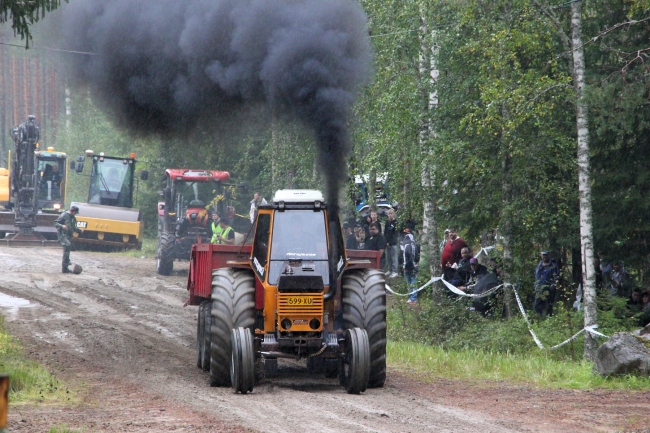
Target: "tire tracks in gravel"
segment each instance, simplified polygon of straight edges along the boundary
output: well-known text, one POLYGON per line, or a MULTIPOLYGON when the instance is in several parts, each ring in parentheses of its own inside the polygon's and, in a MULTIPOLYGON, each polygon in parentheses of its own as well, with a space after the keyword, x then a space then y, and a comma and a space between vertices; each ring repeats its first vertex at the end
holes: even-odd
POLYGON ((349 395, 338 385, 338 381, 307 375, 304 363, 281 362, 279 377, 262 381, 251 395, 236 395, 228 388, 209 388, 207 374, 195 366, 196 307, 181 307, 187 296, 185 285, 187 263, 180 263, 181 271, 170 277, 156 276, 154 258, 142 259, 112 254, 73 251, 72 260, 85 268, 81 275, 60 274, 60 249, 0 249, 0 258, 5 265, 0 292, 30 300, 35 306, 24 308, 6 320, 10 331, 41 355, 56 351, 58 362, 66 368, 78 369, 81 377, 101 376, 109 382, 122 383, 192 411, 217 417, 227 424, 238 424, 258 431, 291 433, 309 431, 336 432, 491 432, 498 433, 529 431, 516 421, 506 423, 489 419, 478 413, 443 406, 427 398, 416 397, 407 390, 391 385, 390 374, 385 389, 369 389, 364 395, 349 395))

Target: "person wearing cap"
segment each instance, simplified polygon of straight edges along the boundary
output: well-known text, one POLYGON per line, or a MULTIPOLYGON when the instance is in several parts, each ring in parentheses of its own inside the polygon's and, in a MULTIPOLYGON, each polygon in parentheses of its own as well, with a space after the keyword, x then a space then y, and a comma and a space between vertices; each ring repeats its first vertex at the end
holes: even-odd
POLYGON ((410 228, 407 227, 404 231, 405 236, 403 240, 404 244, 403 255, 403 261, 404 275, 407 285, 409 296, 407 303, 413 305, 417 304, 418 293, 417 292, 417 276, 418 266, 415 248, 416 248, 415 240, 410 228))
POLYGON ((343 224, 343 228, 345 240, 345 245, 346 249, 350 249, 354 250, 358 249, 358 244, 357 239, 351 228, 350 224, 347 222, 343 224))
POLYGON ((457 288, 464 291, 468 289, 466 288, 471 285, 477 285, 482 277, 489 274, 487 267, 479 263, 478 259, 474 257, 469 259, 469 265, 470 269, 469 276, 468 280, 466 284, 457 288))
POLYGON ((535 292, 534 311, 541 317, 549 316, 553 314, 553 306, 555 298, 557 284, 559 277, 559 269, 554 259, 550 259, 550 251, 541 251, 542 260, 539 263, 536 269, 535 274, 534 290, 535 292))
POLYGON ((62 273, 72 273, 68 267, 70 264, 70 251, 71 247, 70 238, 75 232, 81 234, 84 230, 77 227, 76 215, 79 213, 79 207, 72 205, 69 210, 64 212, 55 220, 54 225, 56 227, 59 241, 63 247, 62 273))

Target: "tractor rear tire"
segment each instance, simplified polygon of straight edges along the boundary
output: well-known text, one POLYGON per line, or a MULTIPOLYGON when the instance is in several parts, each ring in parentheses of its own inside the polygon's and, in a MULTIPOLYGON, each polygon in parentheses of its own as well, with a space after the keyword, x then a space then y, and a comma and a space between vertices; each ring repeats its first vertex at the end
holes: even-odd
POLYGON ((370 374, 368 386, 372 388, 384 386, 386 375, 386 304, 385 275, 380 271, 372 269, 352 271, 344 275, 342 282, 342 300, 344 325, 345 329, 359 328, 364 329, 367 333, 370 346, 370 374))
POLYGON ((370 373, 370 347, 367 332, 359 328, 347 329, 345 333, 344 355, 341 361, 340 371, 341 383, 349 394, 358 394, 367 390, 370 373))
POLYGON ((170 275, 173 269, 173 265, 175 249, 175 239, 172 233, 163 231, 159 240, 159 247, 157 253, 157 262, 156 271, 159 275, 163 275, 167 276, 170 275))
POLYGON ((253 338, 250 329, 239 327, 231 330, 231 341, 232 357, 230 371, 231 381, 234 392, 245 394, 252 391, 255 383, 255 357, 253 343, 253 338))
POLYGON ((210 366, 210 386, 227 386, 231 385, 230 374, 230 368, 232 359, 231 340, 231 329, 242 327, 251 329, 254 325, 255 289, 255 278, 252 272, 247 270, 237 270, 230 268, 224 268, 213 271, 212 292, 212 322, 210 330, 210 351, 211 355, 210 366))

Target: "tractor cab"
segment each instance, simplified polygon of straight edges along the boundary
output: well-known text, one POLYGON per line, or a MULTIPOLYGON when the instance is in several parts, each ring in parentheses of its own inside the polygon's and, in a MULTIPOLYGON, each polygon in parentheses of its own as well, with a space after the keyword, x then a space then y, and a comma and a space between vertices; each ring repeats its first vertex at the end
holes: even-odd
POLYGON ((264 328, 265 332, 279 331, 280 338, 293 338, 299 334, 306 338, 306 347, 295 347, 297 356, 308 356, 310 346, 319 350, 323 336, 320 331, 334 330, 332 322, 325 328, 327 318, 334 318, 333 304, 328 312, 324 305, 335 295, 336 282, 344 268, 346 262, 344 245, 338 216, 329 214, 321 192, 308 190, 280 190, 274 196, 271 204, 261 205, 259 210, 253 246, 253 268, 260 282, 265 288, 266 296, 278 300, 277 316, 268 314, 265 318, 264 328))

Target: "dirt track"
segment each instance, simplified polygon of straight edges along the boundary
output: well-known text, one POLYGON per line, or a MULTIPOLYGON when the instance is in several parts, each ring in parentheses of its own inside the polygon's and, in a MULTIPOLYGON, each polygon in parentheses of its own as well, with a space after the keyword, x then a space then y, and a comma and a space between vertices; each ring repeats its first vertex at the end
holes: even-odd
MULTIPOLYGON (((4 272, 0 284, 0 292, 29 300, 30 306, 1 309, 11 333, 21 339, 30 356, 46 365, 58 377, 77 388, 83 402, 67 407, 40 405, 11 406, 9 430, 13 432, 44 432, 56 424, 102 432, 187 432, 191 431, 338 432, 344 431, 383 432, 451 432, 592 431, 590 421, 582 416, 593 400, 597 393, 584 400, 573 392, 564 396, 571 404, 565 407, 552 396, 562 396, 562 391, 538 394, 525 388, 476 388, 465 384, 441 383, 427 385, 410 380, 390 370, 385 389, 370 389, 362 396, 347 395, 335 380, 308 376, 303 365, 295 363, 280 364, 280 377, 257 384, 253 395, 234 395, 230 388, 209 388, 207 375, 195 366, 196 307, 181 307, 186 299, 187 263, 175 263, 176 274, 168 278, 155 275, 154 258, 136 258, 104 253, 72 252, 72 261, 85 267, 82 275, 60 274, 60 249, 45 250, 1 248, 0 257, 4 272), (500 397, 510 402, 505 411, 498 402, 500 397)), ((638 432, 639 423, 618 418, 629 416, 614 407, 607 408, 616 417, 598 423, 598 431, 619 431, 632 426, 638 432)), ((607 393, 609 402, 626 406, 625 394, 607 393)), ((648 392, 634 397, 648 401, 648 392)))

